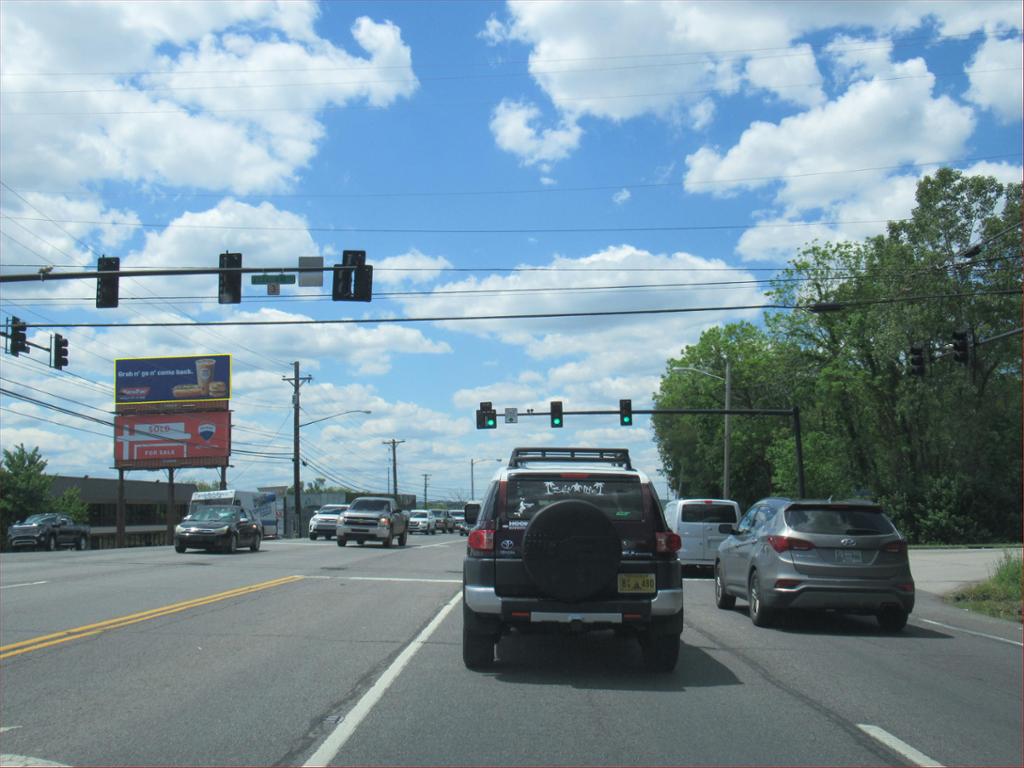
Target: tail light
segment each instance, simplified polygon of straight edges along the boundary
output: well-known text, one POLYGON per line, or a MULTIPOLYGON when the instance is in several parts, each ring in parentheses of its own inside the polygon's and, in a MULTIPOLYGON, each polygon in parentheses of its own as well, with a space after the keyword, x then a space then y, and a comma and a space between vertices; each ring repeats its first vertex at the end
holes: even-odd
POLYGON ((886 552, 901 554, 905 554, 907 551, 907 542, 901 538, 900 540, 889 542, 883 545, 881 549, 886 552))
POLYGON ((468 544, 469 548, 477 552, 493 552, 494 548, 494 531, 485 529, 475 529, 470 532, 468 539, 468 544))
POLYGON ((776 535, 768 535, 767 540, 770 545, 776 552, 781 553, 789 550, 802 551, 807 551, 813 549, 814 545, 809 541, 792 537, 776 535))
POLYGON ((678 552, 682 546, 681 538, 676 532, 656 532, 656 552, 661 553, 671 553, 678 552))

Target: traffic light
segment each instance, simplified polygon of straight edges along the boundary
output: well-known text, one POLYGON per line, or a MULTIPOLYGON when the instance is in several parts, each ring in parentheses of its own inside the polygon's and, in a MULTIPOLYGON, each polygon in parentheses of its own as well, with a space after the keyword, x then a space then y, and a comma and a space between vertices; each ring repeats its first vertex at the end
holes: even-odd
POLYGON ((68 340, 60 334, 53 334, 53 367, 58 370, 65 368, 68 364, 68 340))
POLYGON ((114 308, 118 306, 119 300, 119 279, 118 275, 120 263, 119 257, 113 257, 99 256, 97 263, 97 272, 113 272, 114 274, 98 276, 96 290, 96 308, 114 308))
POLYGON ((563 427, 563 405, 561 401, 550 401, 550 426, 553 428, 559 428, 563 427))
POLYGON ((12 315, 11 320, 11 335, 10 352, 13 356, 17 356, 23 352, 29 354, 29 349, 27 339, 27 323, 12 315))
MULTIPOLYGON (((226 273, 222 271, 219 275, 219 292, 218 300, 220 304, 237 304, 241 302, 242 280, 241 271, 226 273)), ((242 266, 242 254, 225 252, 219 255, 219 266, 221 270, 230 269, 240 270, 242 266)))
POLYGON ((343 261, 341 265, 335 265, 333 269, 332 300, 337 301, 362 301, 369 302, 372 298, 372 282, 373 266, 365 264, 366 252, 361 250, 344 250, 343 255, 343 261))
POLYGON ((632 426, 633 422, 631 399, 620 399, 619 405, 620 426, 632 426))
POLYGON ((495 429, 497 424, 497 414, 491 402, 480 402, 479 408, 476 412, 476 423, 477 429, 495 429))
POLYGON ((912 345, 910 349, 909 361, 910 363, 910 374, 917 376, 924 376, 926 371, 925 350, 924 345, 912 345))
POLYGON ((959 331, 953 333, 953 357, 954 361, 965 365, 969 363, 970 355, 968 331, 959 331))

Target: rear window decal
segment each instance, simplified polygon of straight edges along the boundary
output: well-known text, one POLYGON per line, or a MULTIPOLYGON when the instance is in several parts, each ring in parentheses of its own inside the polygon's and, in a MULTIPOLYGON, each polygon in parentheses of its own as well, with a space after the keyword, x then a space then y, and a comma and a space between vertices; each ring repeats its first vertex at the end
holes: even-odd
POLYGON ((580 494, 585 495, 603 495, 604 482, 586 483, 574 482, 574 483, 547 481, 545 484, 546 493, 552 495, 580 494))

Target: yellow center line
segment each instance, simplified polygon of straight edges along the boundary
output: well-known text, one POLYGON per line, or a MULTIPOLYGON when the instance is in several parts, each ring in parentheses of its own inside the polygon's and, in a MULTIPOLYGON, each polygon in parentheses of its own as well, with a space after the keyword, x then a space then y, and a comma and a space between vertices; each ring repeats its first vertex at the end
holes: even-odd
POLYGON ((252 593, 301 580, 305 577, 295 575, 230 590, 161 607, 50 634, 6 645, 0 647, 0 660, 108 631, 151 619, 169 615, 193 608, 252 593))

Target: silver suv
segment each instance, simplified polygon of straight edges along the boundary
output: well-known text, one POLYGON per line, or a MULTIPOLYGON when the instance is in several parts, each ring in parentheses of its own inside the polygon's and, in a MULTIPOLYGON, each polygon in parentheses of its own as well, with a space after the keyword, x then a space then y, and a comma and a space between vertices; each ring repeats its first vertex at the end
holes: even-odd
POLYGON ((495 646, 502 635, 515 630, 558 629, 567 631, 612 630, 634 634, 640 641, 647 668, 671 672, 677 664, 683 620, 683 597, 678 534, 669 530, 651 479, 631 465, 628 450, 595 448, 516 448, 490 485, 482 506, 466 505, 466 523, 472 525, 464 565, 463 612, 463 659, 468 668, 482 668, 493 664, 495 646))
POLYGON ((756 502, 736 527, 722 525, 723 532, 731 534, 720 544, 715 564, 715 590, 717 607, 731 610, 737 597, 748 601, 750 618, 756 626, 766 626, 784 609, 834 609, 851 613, 874 614, 883 630, 895 632, 903 629, 915 602, 915 587, 909 564, 906 541, 877 504, 864 501, 798 500, 770 498, 756 502))

